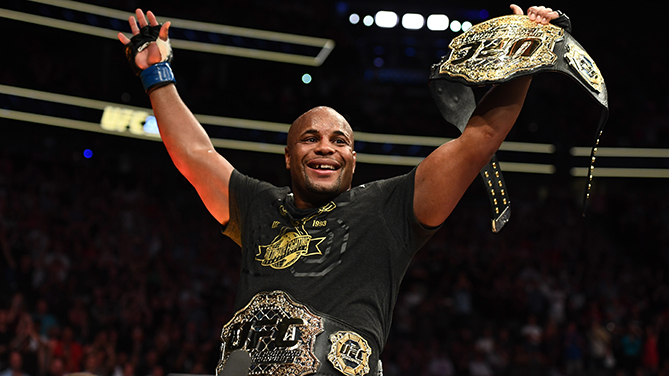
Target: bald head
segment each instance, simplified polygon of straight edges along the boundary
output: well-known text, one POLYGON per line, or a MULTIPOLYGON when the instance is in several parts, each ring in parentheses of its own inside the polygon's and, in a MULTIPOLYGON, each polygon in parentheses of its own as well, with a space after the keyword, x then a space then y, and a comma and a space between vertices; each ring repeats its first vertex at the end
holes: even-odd
POLYGON ((295 143, 300 134, 301 134, 315 124, 320 123, 329 123, 338 125, 341 131, 345 133, 353 146, 353 131, 348 122, 342 115, 332 108, 325 106, 319 106, 309 110, 301 115, 292 123, 287 136, 287 146, 289 147, 295 143))

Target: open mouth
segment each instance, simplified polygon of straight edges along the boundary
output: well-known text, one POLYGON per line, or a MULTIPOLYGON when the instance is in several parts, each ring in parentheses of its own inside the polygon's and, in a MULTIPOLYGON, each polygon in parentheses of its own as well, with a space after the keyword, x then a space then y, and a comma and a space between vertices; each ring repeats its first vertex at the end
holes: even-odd
POLYGON ((339 169, 340 165, 335 161, 311 161, 306 165, 310 168, 315 170, 326 171, 335 171, 339 169))

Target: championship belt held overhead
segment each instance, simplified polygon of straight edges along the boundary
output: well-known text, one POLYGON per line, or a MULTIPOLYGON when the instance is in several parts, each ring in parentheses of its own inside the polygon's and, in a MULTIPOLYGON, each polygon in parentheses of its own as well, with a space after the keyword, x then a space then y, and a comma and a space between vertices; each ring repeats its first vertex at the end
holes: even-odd
MULTIPOLYGON (((552 22, 564 27, 551 24, 543 25, 530 20, 526 15, 511 15, 495 18, 476 25, 464 33, 454 38, 449 45, 450 53, 431 67, 430 88, 433 97, 443 117, 462 132, 476 106, 471 87, 504 83, 518 77, 544 72, 559 72, 567 75, 579 83, 602 108, 591 157, 584 200, 584 209, 590 194, 596 152, 602 131, 608 117, 608 95, 603 76, 594 61, 570 33, 570 24, 565 14, 552 22)), ((492 230, 497 233, 510 218, 510 201, 496 156, 494 154, 492 160, 480 173, 486 187, 492 208, 492 230)))

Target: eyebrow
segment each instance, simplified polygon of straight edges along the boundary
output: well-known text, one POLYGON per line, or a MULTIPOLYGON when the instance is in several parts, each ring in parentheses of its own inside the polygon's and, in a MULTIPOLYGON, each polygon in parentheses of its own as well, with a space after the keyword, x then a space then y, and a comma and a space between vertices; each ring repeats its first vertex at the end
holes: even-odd
MULTIPOLYGON (((301 136, 303 136, 309 134, 314 134, 319 135, 321 134, 318 130, 314 129, 308 129, 303 132, 302 132, 301 136)), ((344 132, 339 130, 332 132, 336 135, 342 136, 346 138, 349 142, 351 140, 351 136, 344 132)))

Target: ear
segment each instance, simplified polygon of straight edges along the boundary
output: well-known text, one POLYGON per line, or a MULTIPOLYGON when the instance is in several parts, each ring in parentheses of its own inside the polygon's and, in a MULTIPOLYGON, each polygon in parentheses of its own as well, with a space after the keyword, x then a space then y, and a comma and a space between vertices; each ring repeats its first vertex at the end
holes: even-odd
POLYGON ((357 154, 354 150, 352 153, 353 161, 353 167, 352 172, 355 173, 355 169, 357 161, 357 154))
POLYGON ((286 146, 284 150, 285 163, 287 171, 288 170, 290 170, 290 151, 289 147, 286 146))

